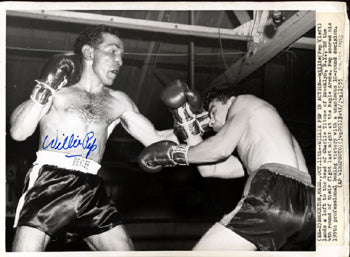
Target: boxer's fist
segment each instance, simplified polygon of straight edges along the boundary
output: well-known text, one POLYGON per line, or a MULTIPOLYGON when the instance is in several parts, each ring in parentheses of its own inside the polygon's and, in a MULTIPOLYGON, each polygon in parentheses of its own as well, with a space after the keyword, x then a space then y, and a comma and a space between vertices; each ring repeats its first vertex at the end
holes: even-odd
POLYGON ((210 118, 209 113, 205 111, 201 113, 196 115, 196 119, 199 124, 199 126, 201 130, 202 134, 211 130, 211 127, 209 126, 210 118))
POLYGON ((197 136, 201 134, 201 129, 196 119, 196 114, 200 113, 202 102, 200 95, 196 92, 192 90, 184 83, 179 80, 175 80, 167 85, 161 93, 161 98, 164 103, 169 109, 173 116, 175 121, 174 128, 174 132, 177 137, 181 143, 187 142, 187 139, 193 136, 197 136))
POLYGON ((143 150, 139 156, 139 164, 141 168, 145 171, 150 172, 158 172, 164 167, 172 167, 176 165, 188 165, 187 156, 188 146, 182 144, 178 145, 171 141, 166 140, 164 141, 160 141, 153 144, 147 147, 143 150))
POLYGON ((76 83, 80 80, 81 71, 81 67, 80 62, 78 58, 75 54, 71 53, 67 53, 63 54, 57 54, 51 57, 44 66, 41 72, 39 80, 36 80, 37 83, 32 92, 31 97, 33 100, 43 105, 47 103, 52 95, 58 90, 63 87, 72 85, 76 83))
MULTIPOLYGON (((179 80, 175 80, 166 86, 161 93, 161 98, 164 103, 169 109, 174 110, 184 106, 187 102, 189 111, 193 114, 200 113, 201 106, 202 104, 202 100, 199 94, 191 89, 184 83, 179 80)), ((178 118, 181 119, 181 117, 178 118)))

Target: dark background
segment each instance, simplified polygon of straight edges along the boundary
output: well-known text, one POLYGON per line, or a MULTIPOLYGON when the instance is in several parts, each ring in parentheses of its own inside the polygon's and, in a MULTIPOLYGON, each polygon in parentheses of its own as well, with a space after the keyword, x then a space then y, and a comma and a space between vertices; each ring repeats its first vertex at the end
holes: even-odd
MULTIPOLYGON (((238 179, 230 179, 202 178, 193 166, 169 168, 155 174, 144 173, 137 165, 137 156, 144 147, 127 134, 119 125, 112 134, 107 144, 100 174, 105 180, 107 192, 116 203, 137 250, 190 250, 205 231, 224 214, 232 210, 240 198, 246 178, 238 179)), ((195 55, 194 88, 202 94, 209 86, 209 82, 213 80, 226 69, 225 64, 232 64, 247 51, 247 42, 193 37, 120 29, 120 36, 125 46, 124 65, 112 88, 126 92, 134 101, 144 115, 160 130, 172 127, 172 117, 160 101, 159 94, 165 83, 178 78, 189 82, 189 42, 194 43, 196 53, 238 52, 234 55, 195 55), (163 53, 184 54, 162 56, 163 53), (135 53, 147 53, 152 55, 139 55, 135 53)), ((6 22, 6 208, 6 247, 9 252, 14 232, 12 228, 14 212, 22 189, 24 176, 34 160, 38 145, 38 130, 24 142, 16 142, 9 136, 10 116, 16 107, 28 98, 44 63, 54 53, 72 50, 73 42, 78 34, 87 25, 33 19, 8 16, 6 22)), ((275 106, 289 128, 300 144, 314 183, 315 155, 315 54, 313 49, 286 48, 240 83, 251 93, 258 96, 275 106)), ((95 13, 141 19, 189 24, 189 16, 187 11, 167 11, 163 12, 147 11, 88 11, 95 13)), ((195 25, 225 28, 234 28, 241 24, 231 11, 195 11, 195 25)), ((68 250, 88 250, 83 242, 65 245, 59 239, 49 244, 48 249, 53 251, 68 250)), ((314 37, 313 29, 307 33, 307 37, 314 37)), ((252 18, 252 11, 247 12, 252 18)))

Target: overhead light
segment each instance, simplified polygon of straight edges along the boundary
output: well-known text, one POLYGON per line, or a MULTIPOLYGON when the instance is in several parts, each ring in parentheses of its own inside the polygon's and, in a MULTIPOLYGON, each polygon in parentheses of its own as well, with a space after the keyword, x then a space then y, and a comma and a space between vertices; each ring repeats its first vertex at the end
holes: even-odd
POLYGON ((268 38, 272 38, 275 34, 278 27, 284 22, 285 18, 283 11, 277 10, 273 10, 275 11, 270 11, 270 19, 271 19, 270 23, 265 26, 264 29, 264 33, 268 38))
POLYGON ((283 11, 277 10, 271 12, 271 16, 273 24, 278 27, 279 26, 282 24, 285 19, 285 17, 283 11))

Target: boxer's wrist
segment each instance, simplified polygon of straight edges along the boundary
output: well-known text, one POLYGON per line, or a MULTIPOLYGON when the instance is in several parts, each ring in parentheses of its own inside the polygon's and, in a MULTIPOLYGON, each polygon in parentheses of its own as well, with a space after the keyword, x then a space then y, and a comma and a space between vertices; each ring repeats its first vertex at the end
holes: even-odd
POLYGON ((43 83, 39 81, 36 81, 37 83, 33 89, 31 94, 30 97, 34 102, 44 106, 45 105, 52 99, 53 92, 52 91, 48 86, 43 83))
POLYGON ((201 135, 202 135, 206 132, 212 129, 211 128, 209 125, 210 119, 209 113, 206 111, 196 115, 196 120, 197 120, 201 131, 201 135))
POLYGON ((188 166, 189 165, 188 158, 188 153, 189 145, 183 144, 179 144, 181 145, 175 145, 171 147, 171 152, 170 150, 171 156, 171 158, 176 164, 180 165, 184 165, 188 166))
POLYGON ((195 115, 191 110, 191 109, 188 103, 186 103, 176 109, 170 109, 171 113, 172 113, 174 118, 178 123, 183 124, 191 122, 195 119, 196 116, 195 115))
POLYGON ((201 136, 201 129, 197 120, 195 119, 192 120, 185 123, 182 123, 176 122, 174 128, 174 133, 178 139, 181 143, 187 143, 188 140, 193 137, 201 136))

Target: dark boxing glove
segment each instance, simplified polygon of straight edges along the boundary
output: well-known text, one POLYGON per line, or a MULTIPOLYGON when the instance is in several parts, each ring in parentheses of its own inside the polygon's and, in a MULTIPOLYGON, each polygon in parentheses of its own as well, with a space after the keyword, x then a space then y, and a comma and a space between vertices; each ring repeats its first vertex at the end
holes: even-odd
POLYGON ((167 85, 161 93, 161 98, 164 103, 169 109, 173 115, 175 122, 174 128, 174 132, 180 141, 181 142, 185 142, 192 135, 201 135, 202 131, 200 125, 196 119, 196 114, 201 113, 202 100, 199 94, 191 89, 184 83, 179 80, 175 80, 167 85))
POLYGON ((196 115, 196 120, 198 121, 202 134, 211 130, 211 127, 209 126, 210 118, 209 113, 205 111, 201 113, 196 115))
POLYGON ((51 57, 48 61, 44 66, 41 72, 39 80, 35 80, 37 83, 32 92, 30 98, 34 101, 40 104, 44 105, 49 102, 53 95, 57 91, 63 87, 72 85, 76 83, 80 80, 81 70, 81 66, 80 62, 78 58, 75 54, 71 53, 66 53, 62 54, 57 54, 51 57))
MULTIPOLYGON (((161 93, 161 98, 165 105, 171 110, 175 111, 179 108, 184 106, 187 102, 190 113, 188 115, 194 115, 192 114, 200 113, 202 102, 200 95, 196 92, 189 88, 187 84, 179 80, 175 80, 167 85, 161 93)), ((181 121, 182 117, 180 115, 175 117, 181 121)))
POLYGON ((167 140, 163 141, 159 141, 147 147, 143 150, 139 156, 139 164, 141 168, 145 171, 150 172, 158 172, 164 167, 172 167, 176 165, 188 165, 187 154, 189 146, 184 144, 178 145, 172 141, 167 140))

